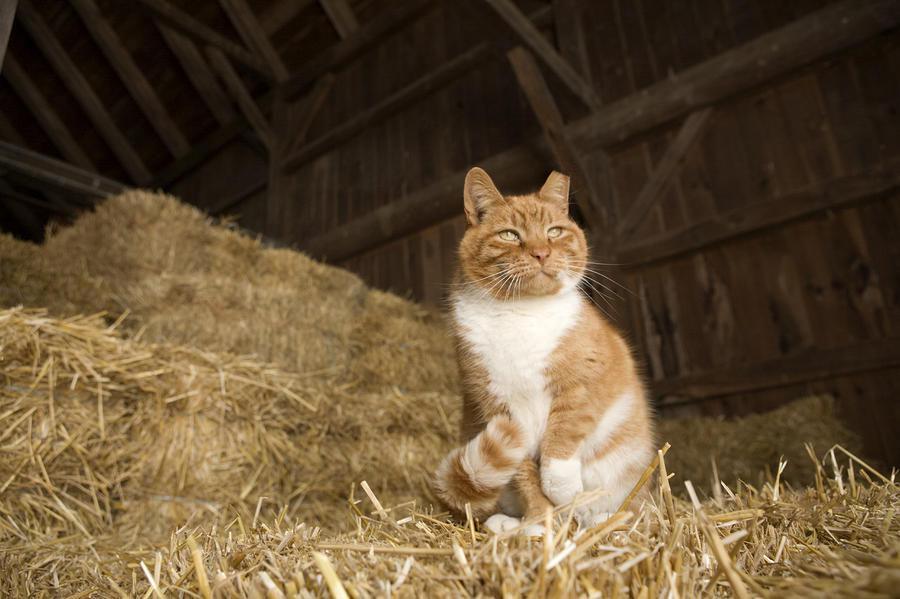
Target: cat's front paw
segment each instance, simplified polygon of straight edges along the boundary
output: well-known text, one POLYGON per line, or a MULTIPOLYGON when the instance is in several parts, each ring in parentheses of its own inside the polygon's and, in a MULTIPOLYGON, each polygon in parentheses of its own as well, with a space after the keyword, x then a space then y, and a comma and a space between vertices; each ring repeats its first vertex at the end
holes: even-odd
POLYGON ((568 459, 556 459, 552 458, 542 462, 541 467, 541 483, 542 489, 547 498, 555 505, 559 506, 571 502, 583 489, 580 460, 576 458, 568 459))

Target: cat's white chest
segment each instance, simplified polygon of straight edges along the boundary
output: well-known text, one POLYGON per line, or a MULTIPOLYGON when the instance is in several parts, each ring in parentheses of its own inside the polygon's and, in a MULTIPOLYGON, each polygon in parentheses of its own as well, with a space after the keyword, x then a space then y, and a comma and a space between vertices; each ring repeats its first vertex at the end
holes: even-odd
POLYGON ((579 293, 573 289, 552 296, 503 301, 479 297, 477 293, 458 295, 454 300, 454 316, 461 334, 488 373, 490 391, 500 401, 507 405, 513 417, 531 437, 533 450, 543 434, 551 401, 547 388, 547 370, 553 354, 565 334, 576 324, 581 312, 582 304, 579 293))

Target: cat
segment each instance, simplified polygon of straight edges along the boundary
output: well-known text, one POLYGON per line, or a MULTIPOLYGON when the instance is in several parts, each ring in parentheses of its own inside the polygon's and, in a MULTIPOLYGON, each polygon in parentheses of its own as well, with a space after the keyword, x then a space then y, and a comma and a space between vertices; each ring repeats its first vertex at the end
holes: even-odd
POLYGON ((553 171, 536 194, 503 197, 485 171, 475 166, 467 173, 464 186, 464 209, 468 227, 459 246, 459 270, 450 303, 463 395, 462 446, 451 451, 436 470, 435 485, 439 497, 452 509, 461 513, 468 502, 475 516, 494 532, 519 526, 519 517, 540 514, 547 505, 566 505, 582 492, 601 488, 607 493, 576 509, 578 523, 586 527, 607 519, 623 503, 654 455, 653 419, 641 378, 627 343, 578 287, 592 269, 585 234, 569 215, 569 177, 553 171))

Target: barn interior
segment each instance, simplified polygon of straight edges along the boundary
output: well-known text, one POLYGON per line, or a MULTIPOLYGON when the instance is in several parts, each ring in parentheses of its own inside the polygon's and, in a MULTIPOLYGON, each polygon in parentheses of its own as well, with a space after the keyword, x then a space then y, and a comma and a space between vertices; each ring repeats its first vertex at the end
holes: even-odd
POLYGON ((448 0, 2 0, 0 8, 0 440, 10 458, 0 468, 0 590, 10 596, 231 596, 520 595, 735 596, 824 593, 889 597, 898 580, 900 424, 900 191, 900 4, 892 0, 799 1, 448 0), (461 183, 472 165, 484 167, 505 194, 533 191, 554 168, 572 176, 571 211, 588 233, 598 270, 585 292, 632 343, 660 422, 660 454, 646 473, 656 499, 642 514, 618 513, 608 524, 575 537, 562 510, 542 540, 506 538, 500 550, 471 520, 455 521, 442 512, 427 481, 438 461, 457 441, 459 391, 452 344, 442 313, 455 275, 457 245, 465 230, 461 183))

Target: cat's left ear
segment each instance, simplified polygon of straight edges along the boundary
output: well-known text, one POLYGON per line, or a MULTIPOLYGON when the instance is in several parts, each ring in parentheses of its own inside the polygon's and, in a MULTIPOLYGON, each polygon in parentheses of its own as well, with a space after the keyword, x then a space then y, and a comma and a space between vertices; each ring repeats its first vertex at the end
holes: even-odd
POLYGON ((562 211, 568 214, 570 177, 556 171, 552 171, 539 192, 540 197, 545 200, 550 201, 557 205, 562 211))

